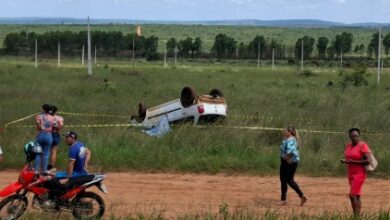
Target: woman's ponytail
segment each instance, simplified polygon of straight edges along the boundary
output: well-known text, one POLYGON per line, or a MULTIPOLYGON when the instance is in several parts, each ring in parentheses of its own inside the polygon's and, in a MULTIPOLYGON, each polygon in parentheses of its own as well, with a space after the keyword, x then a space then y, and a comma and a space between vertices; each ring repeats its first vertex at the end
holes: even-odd
POLYGON ((287 127, 287 131, 291 133, 291 134, 296 140, 298 145, 299 145, 300 139, 298 131, 294 126, 290 125, 288 126, 287 127))

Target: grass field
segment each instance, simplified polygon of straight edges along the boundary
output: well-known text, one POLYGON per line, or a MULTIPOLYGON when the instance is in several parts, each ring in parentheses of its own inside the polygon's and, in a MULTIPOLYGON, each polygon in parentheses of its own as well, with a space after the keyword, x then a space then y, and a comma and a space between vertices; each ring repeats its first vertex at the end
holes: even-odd
MULTIPOLYGON (((285 215, 277 211, 270 210, 263 213, 259 213, 254 211, 242 209, 237 210, 233 211, 229 210, 228 204, 221 204, 219 213, 211 213, 185 214, 180 215, 175 218, 170 218, 168 219, 187 220, 199 220, 203 219, 208 220, 256 220, 260 219, 269 220, 299 220, 297 219, 304 220, 356 220, 360 219, 371 220, 390 220, 390 213, 386 212, 382 212, 375 214, 367 214, 363 215, 359 218, 356 218, 350 215, 337 213, 324 213, 316 216, 305 214, 299 214, 285 215)), ((162 220, 167 219, 162 216, 157 210, 156 213, 149 214, 139 213, 135 214, 131 216, 123 217, 115 217, 115 215, 110 216, 109 220, 162 220)), ((35 219, 48 220, 53 218, 53 215, 41 214, 28 214, 21 219, 24 220, 31 220, 35 219)), ((63 220, 74 219, 70 217, 62 216, 59 218, 63 220)))
MULTIPOLYGON (((247 43, 252 40, 257 35, 262 35, 269 40, 274 39, 279 41, 288 46, 293 46, 298 38, 308 35, 318 39, 318 37, 327 37, 333 39, 337 35, 343 32, 351 32, 354 36, 354 45, 361 44, 368 45, 372 35, 376 30, 372 29, 352 28, 287 28, 267 27, 245 26, 213 26, 191 25, 142 25, 143 29, 143 34, 147 37, 153 35, 158 36, 160 41, 159 51, 163 51, 163 42, 173 37, 179 40, 188 37, 202 37, 204 51, 209 51, 213 44, 215 36, 220 33, 224 33, 235 38, 239 42, 243 42, 247 43)), ((0 48, 2 47, 4 38, 8 33, 24 31, 41 33, 53 31, 63 31, 68 30, 77 32, 86 30, 86 26, 80 25, 0 25, 0 48)), ((132 32, 136 27, 133 25, 93 25, 90 30, 121 31, 125 34, 132 32)), ((389 30, 383 30, 385 34, 389 30)))
MULTIPOLYGON (((315 76, 309 77, 300 76, 297 67, 278 67, 274 72, 266 66, 258 70, 254 64, 243 66, 236 64, 210 64, 182 63, 177 67, 162 68, 162 63, 145 63, 137 60, 135 72, 131 69, 131 65, 124 61, 101 61, 92 78, 87 77, 86 69, 80 68, 78 63, 73 60, 64 61, 63 68, 57 69, 55 60, 43 60, 38 69, 33 68, 30 60, 10 58, 1 58, 0 63, 0 125, 39 111, 42 103, 52 103, 57 105, 62 112, 95 113, 99 112, 129 116, 136 111, 136 106, 139 101, 144 101, 150 107, 179 97, 181 88, 186 85, 194 86, 198 94, 204 94, 213 88, 220 88, 225 94, 229 107, 229 117, 218 125, 225 126, 260 126, 280 128, 292 123, 300 129, 346 132, 349 127, 357 126, 363 129, 363 138, 368 141, 381 165, 373 175, 386 178, 390 176, 390 153, 385 149, 388 143, 390 102, 389 71, 384 72, 380 88, 375 85, 376 77, 373 70, 369 70, 368 81, 370 85, 356 88, 350 87, 343 92, 339 84, 340 78, 337 69, 327 68, 311 69, 315 76), (369 133, 381 133, 385 135, 366 135, 369 133), (109 85, 105 86, 104 79, 108 79, 109 85), (255 116, 248 119, 242 115, 255 116), (327 86, 331 80, 334 86, 327 86)), ((123 170, 228 173, 240 172, 258 174, 276 174, 279 164, 278 147, 281 141, 280 131, 232 129, 211 126, 204 128, 197 128, 187 124, 173 128, 170 134, 162 138, 152 138, 145 135, 137 128, 114 127, 110 128, 67 128, 80 132, 80 137, 93 151, 92 165, 96 170, 113 171, 123 170)), ((302 158, 299 173, 317 176, 321 175, 335 176, 344 174, 345 168, 339 161, 343 155, 343 146, 347 139, 347 135, 301 132, 302 142, 301 150, 302 158)), ((5 160, 0 169, 21 168, 24 159, 22 147, 26 142, 34 138, 35 130, 30 128, 9 128, 0 135, 0 143, 5 153, 5 160)), ((127 118, 104 118, 65 116, 65 123, 69 125, 117 123, 128 123, 127 118)), ((67 148, 63 143, 60 149, 60 168, 64 168, 67 148)), ((20 125, 32 125, 34 121, 30 120, 18 123, 20 125)))

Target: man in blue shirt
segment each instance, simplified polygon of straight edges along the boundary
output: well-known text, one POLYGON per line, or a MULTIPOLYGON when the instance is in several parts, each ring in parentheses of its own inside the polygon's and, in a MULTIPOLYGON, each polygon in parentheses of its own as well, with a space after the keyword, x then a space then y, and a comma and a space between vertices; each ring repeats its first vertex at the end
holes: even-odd
POLYGON ((88 170, 87 171, 89 161, 91 156, 91 151, 81 142, 77 141, 77 133, 73 131, 69 131, 64 135, 65 137, 65 142, 69 147, 70 145, 68 157, 69 159, 67 167, 67 170, 65 174, 57 174, 56 177, 64 178, 64 177, 68 178, 87 174, 88 170))

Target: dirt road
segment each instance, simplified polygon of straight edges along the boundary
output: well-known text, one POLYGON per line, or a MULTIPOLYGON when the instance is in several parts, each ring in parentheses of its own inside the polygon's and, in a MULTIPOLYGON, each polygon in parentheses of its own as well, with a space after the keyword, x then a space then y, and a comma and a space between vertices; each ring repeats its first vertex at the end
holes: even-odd
MULTIPOLYGON (((303 207, 299 206, 299 200, 293 191, 289 188, 289 203, 287 207, 278 206, 279 198, 279 180, 277 176, 269 177, 241 176, 209 175, 183 174, 156 174, 134 173, 108 173, 106 183, 110 194, 103 196, 107 205, 107 214, 113 213, 118 216, 141 213, 161 213, 167 217, 172 217, 185 214, 191 214, 208 212, 217 213, 220 205, 226 203, 231 211, 238 209, 247 209, 255 211, 274 209, 282 212, 307 213, 321 213, 325 211, 350 211, 350 204, 347 196, 348 186, 346 178, 312 178, 298 176, 296 180, 309 198, 308 203, 303 207)), ((363 205, 363 211, 373 212, 381 210, 390 210, 390 181, 384 180, 369 179, 364 186, 363 205)), ((0 188, 16 180, 18 174, 14 172, 0 172, 0 188)))

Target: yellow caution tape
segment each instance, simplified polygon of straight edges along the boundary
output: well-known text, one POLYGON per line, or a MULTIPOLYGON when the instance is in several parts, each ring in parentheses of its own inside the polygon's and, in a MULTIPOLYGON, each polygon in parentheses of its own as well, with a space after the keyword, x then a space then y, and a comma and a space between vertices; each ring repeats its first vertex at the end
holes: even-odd
MULTIPOLYGON (((195 127, 200 128, 214 128, 233 129, 254 130, 276 131, 281 131, 285 128, 264 127, 258 126, 228 126, 220 125, 206 126, 198 125, 195 127)), ((142 124, 83 124, 79 125, 66 125, 63 127, 82 128, 97 128, 118 127, 142 127, 142 124)), ((347 133, 345 132, 334 131, 316 130, 300 129, 297 131, 304 133, 330 134, 335 135, 344 135, 347 133)), ((9 127, 18 128, 35 128, 35 126, 31 125, 14 125, 9 127)), ((365 133, 365 135, 374 136, 382 136, 385 134, 379 133, 365 133)))
MULTIPOLYGON (((195 127, 204 128, 216 128, 235 129, 253 130, 257 130, 276 131, 281 131, 285 128, 264 127, 256 126, 225 126, 221 125, 205 126, 201 126, 199 125, 195 127)), ((318 130, 298 129, 299 132, 306 133, 319 133, 326 134, 341 135, 345 135, 346 133, 347 132, 330 131, 318 130)), ((365 135, 374 136, 382 136, 385 134, 379 133, 365 133, 365 135)))
MULTIPOLYGON (((64 125, 64 127, 81 128, 96 128, 113 127, 142 127, 142 125, 140 124, 82 124, 80 125, 64 125)), ((29 125, 13 125, 9 127, 12 128, 34 128, 37 126, 29 125)))
POLYGON ((16 120, 14 121, 12 121, 8 123, 6 123, 4 127, 7 128, 9 125, 14 124, 18 122, 20 122, 28 119, 33 117, 38 114, 40 113, 38 112, 39 113, 35 113, 24 117, 16 120))
MULTIPOLYGON (((95 128, 116 127, 142 127, 142 124, 137 124, 121 123, 123 124, 117 123, 119 124, 92 124, 70 125, 66 125, 63 127, 86 128, 95 128)), ((240 129, 251 130, 280 131, 284 128, 265 127, 259 126, 233 126, 213 125, 212 128, 240 129)), ((113 115, 109 114, 97 113, 93 114, 83 113, 59 112, 59 114, 68 115, 78 116, 97 117, 112 117, 125 118, 129 118, 129 116, 113 115)), ((11 125, 23 121, 32 117, 40 113, 35 113, 30 115, 29 115, 17 120, 10 122, 5 125, 5 128, 9 127, 28 128, 34 128, 37 126, 31 125, 11 125)), ((308 133, 317 133, 338 135, 342 135, 346 134, 343 132, 318 130, 299 129, 299 132, 308 133)), ((237 117, 251 119, 258 119, 260 118, 272 120, 273 119, 283 119, 280 117, 276 118, 272 117, 261 117, 252 115, 236 115, 232 114, 234 115, 229 115, 229 117, 237 117)), ((383 133, 366 133, 365 135, 379 136, 383 136, 383 133)), ((207 128, 211 126, 196 126, 202 128, 207 128)))
POLYGON ((130 118, 130 116, 118 115, 109 114, 101 113, 80 113, 64 112, 58 112, 58 114, 67 115, 77 116, 94 117, 106 117, 123 118, 130 118))

